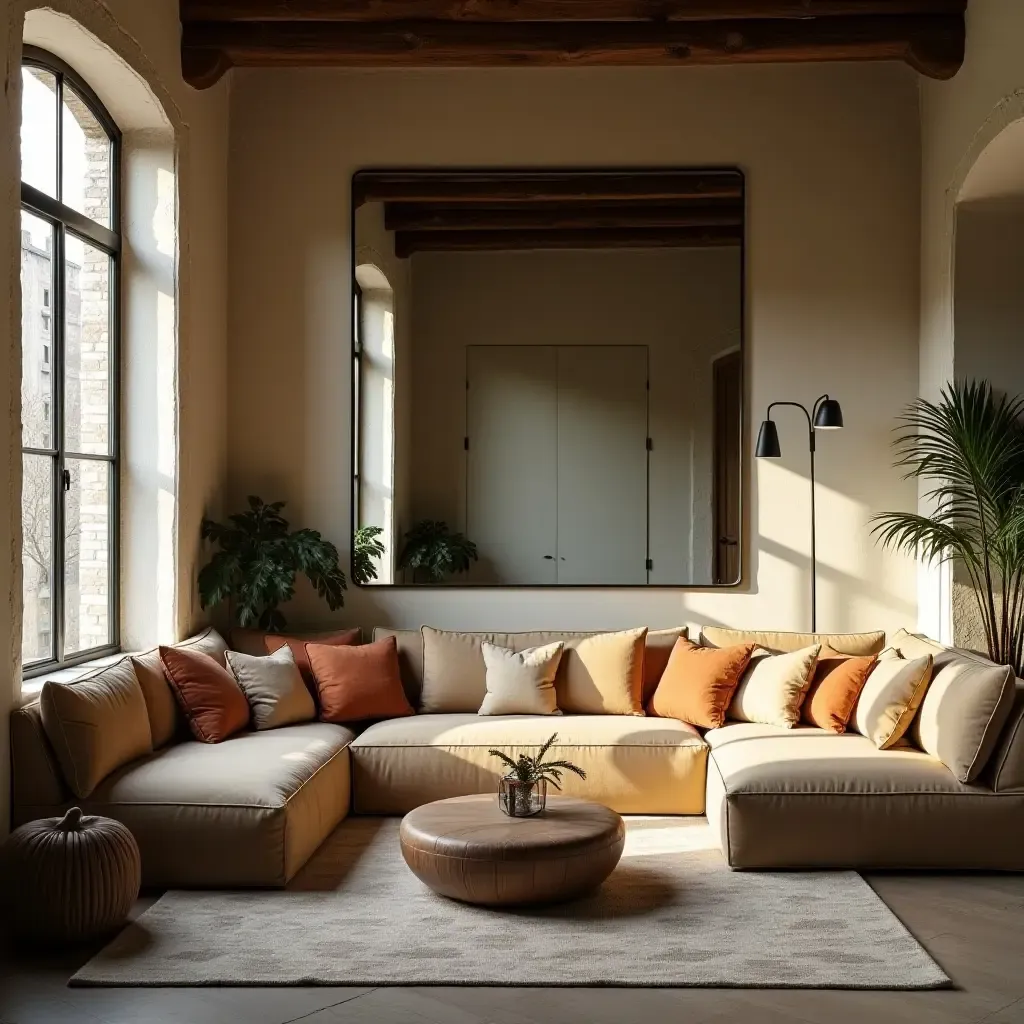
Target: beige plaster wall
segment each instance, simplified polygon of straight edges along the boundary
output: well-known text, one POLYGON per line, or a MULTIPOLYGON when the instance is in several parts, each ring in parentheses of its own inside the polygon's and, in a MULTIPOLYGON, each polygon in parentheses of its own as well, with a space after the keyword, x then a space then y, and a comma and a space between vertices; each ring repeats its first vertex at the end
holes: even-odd
MULTIPOLYGON (((810 401, 827 390, 843 401, 848 428, 819 445, 819 623, 823 628, 894 627, 917 619, 914 563, 877 550, 865 525, 875 510, 914 507, 915 492, 889 465, 888 439, 894 416, 917 392, 919 197, 918 97, 915 75, 896 65, 687 69, 496 70, 415 72, 249 71, 237 73, 232 93, 229 492, 235 502, 252 490, 288 500, 294 520, 322 530, 345 550, 349 545, 349 280, 351 253, 349 178, 356 169, 395 166, 646 166, 739 165, 749 177, 747 444, 771 399, 810 401)), ((351 622, 480 627, 663 625, 684 620, 794 628, 807 626, 809 552, 806 426, 784 410, 779 417, 785 458, 748 471, 746 578, 741 588, 715 591, 381 591, 353 592, 342 617, 351 622)), ((295 623, 330 619, 305 591, 290 616, 295 623)))
MULTIPOLYGON (((1024 117, 1024 5, 1017 0, 971 0, 967 15, 968 39, 965 64, 956 77, 948 82, 921 81, 922 199, 920 394, 933 399, 943 383, 961 372, 954 327, 954 256, 957 225, 956 206, 979 158, 1006 129, 1024 117)), ((975 635, 969 616, 970 602, 961 595, 954 596, 950 571, 922 567, 919 574, 920 628, 944 639, 962 639, 969 644, 975 635)), ((970 195, 977 197, 986 191, 985 183, 976 181, 970 195)), ((988 169, 985 178, 994 183, 997 176, 988 169)))
MULTIPOLYGON (((173 631, 180 635, 202 617, 194 594, 200 520, 205 511, 219 512, 226 469, 226 190, 229 83, 202 94, 186 86, 180 76, 178 0, 47 0, 46 7, 74 19, 94 36, 82 60, 91 66, 112 68, 110 80, 92 82, 113 111, 123 99, 123 116, 131 118, 136 114, 122 89, 125 74, 139 76, 162 104, 176 133, 176 202, 181 229, 177 245, 177 416, 179 473, 174 528, 177 553, 174 587, 173 631), (115 52, 124 63, 104 61, 105 47, 115 52)), ((20 562, 20 312, 18 224, 20 53, 25 12, 43 4, 28 0, 5 0, 0 21, 5 57, 4 99, 0 104, 0 173, 5 199, 0 216, 0 286, 8 297, 8 314, 0 322, 0 437, 0 493, 6 495, 0 525, 0 587, 7 596, 7 612, 0 617, 0 716, 4 721, 20 690, 21 567, 20 562)), ((7 728, 0 731, 0 829, 5 828, 8 785, 7 728)))

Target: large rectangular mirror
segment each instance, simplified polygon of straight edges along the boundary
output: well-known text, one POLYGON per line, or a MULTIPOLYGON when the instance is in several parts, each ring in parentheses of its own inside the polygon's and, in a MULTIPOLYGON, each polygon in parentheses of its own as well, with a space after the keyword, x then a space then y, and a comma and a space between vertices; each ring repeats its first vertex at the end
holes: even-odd
POLYGON ((576 586, 732 586, 741 580, 741 439, 743 354, 744 178, 739 171, 680 170, 649 172, 361 172, 354 177, 353 518, 356 527, 352 574, 357 583, 379 585, 576 586))

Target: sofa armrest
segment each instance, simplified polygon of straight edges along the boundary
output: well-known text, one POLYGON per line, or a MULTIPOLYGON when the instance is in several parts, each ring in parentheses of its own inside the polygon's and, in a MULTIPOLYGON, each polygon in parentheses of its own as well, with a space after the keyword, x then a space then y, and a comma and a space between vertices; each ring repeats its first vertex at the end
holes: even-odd
POLYGON ((67 802, 72 796, 64 781, 53 750, 43 728, 39 703, 37 701, 14 711, 11 716, 12 825, 17 826, 32 817, 35 812, 22 809, 59 806, 67 802))
POLYGON ((987 767, 984 780, 996 792, 1024 792, 1024 681, 1017 679, 1016 690, 1011 712, 987 767))

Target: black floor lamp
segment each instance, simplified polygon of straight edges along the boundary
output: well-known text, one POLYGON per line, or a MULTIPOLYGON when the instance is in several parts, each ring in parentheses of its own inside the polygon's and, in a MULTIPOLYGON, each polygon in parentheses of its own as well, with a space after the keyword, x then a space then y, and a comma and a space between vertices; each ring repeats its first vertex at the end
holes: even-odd
POLYGON ((815 501, 815 435, 817 430, 834 430, 843 428, 843 416, 839 402, 826 394, 817 399, 810 413, 802 403, 784 401, 774 402, 769 405, 766 419, 761 423, 756 448, 756 458, 781 458, 781 451, 777 428, 771 417, 773 408, 777 406, 792 406, 802 410, 807 420, 810 457, 811 516, 811 610, 812 616, 811 631, 816 633, 816 524, 815 501))

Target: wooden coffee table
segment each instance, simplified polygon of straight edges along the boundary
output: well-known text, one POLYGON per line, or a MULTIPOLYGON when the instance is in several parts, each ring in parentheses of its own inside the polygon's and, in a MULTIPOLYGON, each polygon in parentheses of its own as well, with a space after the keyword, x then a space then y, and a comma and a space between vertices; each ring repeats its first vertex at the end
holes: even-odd
POLYGON ((499 809, 496 793, 440 800, 417 808, 403 818, 400 833, 401 848, 406 863, 422 882, 438 893, 465 902, 492 906, 547 903, 572 899, 598 887, 616 867, 623 849, 625 832, 621 816, 600 804, 560 796, 548 797, 546 812, 533 818, 510 818, 499 809))

